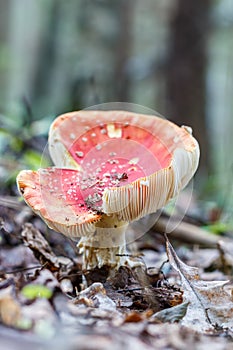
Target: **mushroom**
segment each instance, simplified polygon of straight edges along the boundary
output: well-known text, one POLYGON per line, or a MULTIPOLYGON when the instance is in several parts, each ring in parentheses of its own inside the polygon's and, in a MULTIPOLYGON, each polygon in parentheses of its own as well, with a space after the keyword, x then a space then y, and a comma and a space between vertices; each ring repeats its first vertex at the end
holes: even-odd
POLYGON ((70 237, 81 237, 78 246, 83 254, 83 262, 84 268, 91 269, 107 265, 116 269, 123 265, 133 266, 139 264, 126 254, 125 241, 125 233, 129 223, 156 211, 167 204, 170 199, 175 197, 188 183, 193 176, 197 168, 199 160, 199 147, 189 127, 180 127, 169 121, 156 116, 146 115, 123 111, 80 111, 65 114, 58 117, 51 126, 49 134, 49 149, 51 157, 56 167, 47 168, 36 171, 21 171, 17 178, 18 187, 26 202, 36 214, 40 215, 49 227, 70 237))

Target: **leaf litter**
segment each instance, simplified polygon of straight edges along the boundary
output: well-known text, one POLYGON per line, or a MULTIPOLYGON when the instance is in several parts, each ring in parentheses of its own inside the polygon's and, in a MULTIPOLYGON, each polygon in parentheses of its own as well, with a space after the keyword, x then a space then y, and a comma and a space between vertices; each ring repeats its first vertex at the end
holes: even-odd
MULTIPOLYGON (((9 226, 6 214, 1 222, 3 234, 1 242, 0 259, 1 266, 0 285, 0 334, 1 340, 0 349, 28 349, 33 344, 34 349, 55 347, 59 349, 127 349, 133 347, 137 349, 184 349, 188 347, 202 350, 206 346, 211 346, 213 350, 226 349, 231 346, 232 332, 233 306, 231 294, 231 286, 226 281, 204 281, 202 277, 212 263, 213 259, 206 264, 203 270, 188 266, 178 257, 170 242, 166 240, 167 255, 172 269, 164 265, 162 269, 159 262, 164 253, 160 238, 158 252, 150 253, 150 263, 154 269, 146 267, 132 270, 122 267, 112 278, 106 278, 108 272, 103 270, 89 271, 82 270, 80 257, 74 255, 72 249, 64 250, 70 243, 51 231, 47 235, 42 223, 38 224, 38 219, 31 217, 31 223, 24 223, 22 230, 17 225, 7 232, 5 228, 9 226), (12 239, 12 232, 16 229, 20 234, 12 239), (24 294, 28 288, 31 298, 24 294), (178 272, 180 279, 173 273, 174 269, 178 272), (61 254, 57 254, 60 248, 61 254)), ((225 259, 227 266, 231 265, 232 258, 230 250, 223 242, 217 256, 213 254, 220 264, 225 259)), ((147 250, 141 250, 147 260, 147 250)), ((153 245, 154 234, 150 239, 153 245)))
POLYGON ((228 293, 224 287, 227 285, 228 281, 204 281, 200 279, 198 268, 189 266, 180 260, 168 239, 166 237, 166 245, 167 253, 171 266, 179 273, 182 283, 182 287, 184 291, 184 297, 189 303, 188 310, 182 321, 183 325, 196 329, 198 331, 209 331, 218 328, 228 328, 232 331, 233 323, 233 304, 232 295, 228 293))

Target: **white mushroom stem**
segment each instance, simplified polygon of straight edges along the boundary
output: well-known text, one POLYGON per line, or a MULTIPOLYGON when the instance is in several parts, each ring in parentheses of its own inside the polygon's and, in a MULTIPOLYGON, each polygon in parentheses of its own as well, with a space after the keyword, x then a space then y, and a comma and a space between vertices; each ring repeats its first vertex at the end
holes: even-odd
POLYGON ((121 266, 128 266, 132 267, 141 265, 141 263, 133 260, 134 259, 127 255, 125 237, 125 233, 128 226, 128 223, 124 221, 119 221, 115 215, 108 216, 104 215, 102 219, 96 224, 96 228, 95 232, 91 235, 86 236, 81 238, 78 244, 78 247, 83 255, 83 267, 86 269, 92 269, 96 267, 100 268, 105 265, 109 266, 112 268, 117 269, 121 266))

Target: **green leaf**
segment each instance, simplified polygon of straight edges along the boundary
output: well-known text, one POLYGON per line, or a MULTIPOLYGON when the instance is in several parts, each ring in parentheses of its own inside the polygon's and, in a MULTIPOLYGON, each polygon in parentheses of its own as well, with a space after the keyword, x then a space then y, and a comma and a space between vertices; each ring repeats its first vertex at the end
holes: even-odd
POLYGON ((52 297, 52 290, 51 290, 45 286, 36 284, 27 284, 21 291, 21 292, 25 298, 32 300, 33 299, 40 298, 44 298, 48 299, 52 297))
POLYGON ((232 223, 228 223, 220 222, 221 221, 217 222, 216 223, 204 226, 203 225, 203 229, 204 229, 211 232, 216 234, 220 234, 226 232, 232 231, 233 227, 232 223))

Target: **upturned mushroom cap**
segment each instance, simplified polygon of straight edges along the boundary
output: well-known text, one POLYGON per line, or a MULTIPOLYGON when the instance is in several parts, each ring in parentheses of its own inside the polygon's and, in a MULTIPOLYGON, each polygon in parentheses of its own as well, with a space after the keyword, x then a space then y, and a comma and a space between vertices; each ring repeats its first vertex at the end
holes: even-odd
POLYGON ((185 187, 196 171, 199 159, 199 146, 187 127, 179 127, 168 121, 155 116, 145 115, 121 111, 82 111, 64 114, 57 118, 51 126, 49 136, 49 148, 52 159, 57 168, 44 169, 37 172, 23 171, 17 177, 18 186, 25 200, 45 221, 50 227, 67 235, 79 237, 95 231, 95 222, 101 221, 103 215, 111 215, 122 221, 133 221, 153 212, 162 207, 185 187))
POLYGON ((155 116, 138 114, 124 111, 81 111, 63 114, 55 120, 50 129, 49 139, 50 153, 54 163, 58 166, 71 166, 82 170, 89 183, 87 188, 83 190, 84 196, 91 198, 98 192, 103 199, 99 202, 99 210, 107 214, 116 213, 122 220, 131 221, 151 213, 164 206, 169 200, 177 195, 187 184, 193 176, 197 168, 199 160, 199 147, 197 142, 191 135, 191 127, 179 127, 170 121, 155 116))

